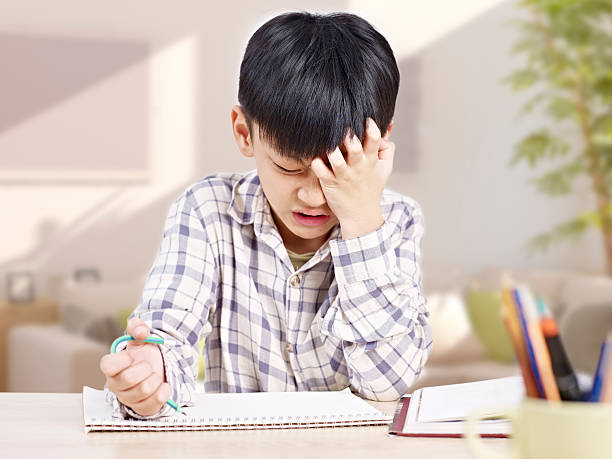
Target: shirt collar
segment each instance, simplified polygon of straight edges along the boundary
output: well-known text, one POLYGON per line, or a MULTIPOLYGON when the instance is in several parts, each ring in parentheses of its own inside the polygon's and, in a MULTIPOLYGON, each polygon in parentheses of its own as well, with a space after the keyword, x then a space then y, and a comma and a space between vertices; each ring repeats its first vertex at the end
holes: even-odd
MULTIPOLYGON (((241 177, 233 186, 231 201, 228 208, 228 214, 237 222, 244 225, 254 224, 254 233, 274 249, 277 250, 285 246, 273 220, 269 203, 265 196, 256 170, 252 170, 241 177)), ((332 230, 327 240, 319 249, 307 264, 314 264, 329 253, 329 241, 341 239, 340 225, 336 225, 332 230)))
POLYGON ((239 223, 244 225, 254 223, 255 217, 255 213, 263 208, 265 199, 256 170, 253 170, 243 175, 233 186, 231 200, 228 208, 228 212, 231 217, 239 223))
POLYGON ((263 192, 257 172, 257 170, 252 170, 240 178, 234 185, 232 191, 232 198, 228 210, 229 215, 236 221, 243 225, 248 225, 253 224, 255 235, 261 238, 271 247, 275 249, 283 245, 282 239, 276 228, 275 224, 272 217, 270 206, 263 192))

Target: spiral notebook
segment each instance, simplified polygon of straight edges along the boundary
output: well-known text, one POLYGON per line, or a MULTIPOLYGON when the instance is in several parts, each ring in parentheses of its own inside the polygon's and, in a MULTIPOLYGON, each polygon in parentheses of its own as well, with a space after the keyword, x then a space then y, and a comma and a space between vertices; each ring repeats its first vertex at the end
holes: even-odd
POLYGON ((364 400, 352 394, 349 388, 342 391, 322 392, 272 392, 207 394, 196 393, 195 406, 183 408, 186 416, 177 413, 173 416, 152 420, 120 420, 112 417, 112 406, 105 401, 104 391, 83 386, 83 411, 85 432, 96 431, 141 430, 154 431, 272 429, 319 427, 330 427, 389 424, 394 417, 376 410, 364 400))

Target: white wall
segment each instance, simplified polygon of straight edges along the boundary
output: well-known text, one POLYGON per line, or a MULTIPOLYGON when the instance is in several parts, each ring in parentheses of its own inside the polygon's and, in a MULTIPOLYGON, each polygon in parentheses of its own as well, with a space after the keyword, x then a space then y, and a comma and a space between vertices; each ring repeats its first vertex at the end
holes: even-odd
MULTIPOLYGON (((124 104, 134 100, 131 90, 143 90, 126 81, 125 75, 137 67, 145 67, 147 79, 142 82, 147 86, 146 117, 147 153, 150 164, 148 181, 136 184, 83 180, 77 182, 22 180, 0 182, 0 204, 3 210, 0 257, 0 298, 5 296, 4 274, 8 271, 23 270, 40 272, 39 292, 46 293, 55 281, 70 274, 78 267, 97 267, 107 281, 136 277, 149 269, 159 244, 164 220, 169 205, 191 181, 219 170, 247 170, 254 166, 238 154, 230 129, 230 109, 236 101, 239 66, 248 39, 260 24, 284 9, 303 9, 303 3, 275 0, 260 2, 205 2, 193 0, 173 2, 141 0, 134 1, 84 2, 77 0, 60 0, 45 8, 36 0, 0 0, 0 39, 27 37, 72 39, 77 45, 94 41, 146 45, 150 52, 144 59, 120 70, 43 107, 16 125, 0 131, 0 143, 10 137, 13 145, 20 142, 39 147, 41 158, 53 151, 53 139, 42 136, 41 119, 72 119, 76 125, 98 125, 104 130, 106 121, 125 111, 124 104), (100 94, 106 94, 108 106, 102 104, 100 94)), ((310 1, 307 8, 322 11, 342 9, 343 1, 310 1)), ((56 141, 73 146, 70 126, 56 135, 56 141)), ((28 75, 16 75, 23 80, 24 97, 28 89, 28 75)), ((78 74, 84 62, 74 62, 73 74, 78 74)), ((7 148, 0 155, 14 155, 15 150, 7 148)), ((87 155, 92 152, 74 148, 77 154, 87 155)), ((44 83, 56 90, 51 80, 44 83)), ((143 120, 134 120, 135 125, 141 126, 143 120)), ((0 110, 11 110, 4 103, 0 110)))
MULTIPOLYGON (((510 57, 510 50, 517 38, 517 31, 508 24, 521 15, 511 0, 498 4, 448 32, 417 51, 411 58, 417 62, 420 100, 417 161, 416 171, 399 171, 393 178, 392 186, 414 196, 424 207, 427 225, 425 245, 425 270, 431 277, 447 270, 475 272, 486 266, 577 269, 601 272, 604 268, 601 237, 593 230, 578 244, 559 244, 547 253, 526 257, 522 249, 531 237, 575 216, 577 212, 594 206, 594 201, 585 184, 579 184, 575 196, 553 199, 540 194, 527 181, 535 175, 523 165, 513 168, 508 166, 514 147, 525 134, 540 126, 543 120, 536 117, 517 119, 520 108, 528 95, 513 93, 501 80, 522 64, 521 57, 510 57)), ((411 151, 401 151, 401 133, 397 153, 410 155, 411 151)), ((397 107, 400 113, 406 107, 397 107)))
MULTIPOLYGON (((279 12, 292 9, 328 11, 345 9, 360 14, 374 23, 395 47, 400 67, 408 71, 401 91, 412 96, 400 98, 396 119, 417 120, 409 125, 396 124, 393 134, 398 144, 398 155, 416 154, 416 161, 400 161, 389 186, 418 198, 426 213, 425 267, 427 276, 449 269, 473 272, 486 265, 604 269, 599 240, 594 234, 575 247, 561 245, 546 255, 526 260, 517 250, 532 234, 568 217, 589 199, 588 195, 556 202, 540 196, 526 184, 528 170, 506 168, 513 146, 529 126, 513 122, 522 100, 499 82, 517 64, 507 56, 515 32, 502 24, 515 15, 511 2, 475 0, 461 2, 462 9, 452 0, 398 2, 330 1, 287 2, 283 1, 216 3, 196 1, 163 2, 139 1, 84 2, 76 0, 59 0, 42 12, 39 1, 0 0, 0 40, 7 35, 89 38, 145 43, 150 50, 149 57, 133 65, 144 67, 148 76, 147 147, 151 166, 147 183, 29 183, 24 181, 0 184, 0 204, 3 210, 0 253, 0 276, 19 267, 43 272, 39 287, 45 290, 45 279, 68 275, 79 266, 97 266, 106 280, 133 277, 147 271, 155 255, 168 205, 190 181, 218 170, 245 170, 253 166, 237 153, 230 130, 229 111, 236 100, 239 65, 248 37, 262 22, 279 12), (401 101, 416 100, 418 106, 401 101)), ((33 123, 43 115, 57 113, 80 120, 102 85, 121 85, 122 71, 74 95, 85 101, 79 111, 68 101, 47 106, 43 112, 0 134, 0 140, 18 128, 26 135, 36 132, 33 123)), ((41 152, 49 148, 48 142, 40 142, 41 152)))
POLYGON ((574 269, 601 272, 604 266, 601 235, 592 229, 577 243, 566 242, 555 246, 546 253, 527 256, 523 249, 531 237, 573 217, 579 212, 595 206, 588 182, 578 182, 574 196, 553 199, 540 194, 527 181, 537 175, 522 164, 513 168, 508 166, 514 147, 524 135, 543 125, 547 120, 537 116, 519 119, 517 115, 528 94, 514 93, 501 80, 523 64, 521 56, 511 56, 510 51, 518 36, 510 21, 524 16, 525 12, 516 7, 517 1, 479 0, 460 2, 436 0, 425 3, 414 0, 393 3, 393 7, 385 8, 364 0, 351 0, 350 5, 358 14, 362 14, 388 36, 398 59, 402 81, 392 136, 397 146, 395 169, 389 186, 417 198, 424 208, 427 227, 424 245, 425 280, 459 273, 472 274, 489 267, 574 269))

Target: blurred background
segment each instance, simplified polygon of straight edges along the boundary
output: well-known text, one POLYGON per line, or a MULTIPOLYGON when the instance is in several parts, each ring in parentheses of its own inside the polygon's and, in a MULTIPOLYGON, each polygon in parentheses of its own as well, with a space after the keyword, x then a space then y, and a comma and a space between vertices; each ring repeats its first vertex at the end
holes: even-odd
POLYGON ((426 219, 423 259, 424 286, 432 317, 435 351, 416 386, 467 381, 518 373, 499 313, 499 278, 506 273, 527 284, 546 300, 557 320, 573 364, 582 371, 593 372, 602 339, 612 325, 612 206, 609 199, 612 189, 612 65, 610 1, 520 3, 513 0, 293 1, 264 0, 257 2, 160 1, 0 0, 0 205, 3 209, 0 242, 0 391, 80 392, 83 385, 102 388, 104 381, 97 364, 114 338, 123 333, 126 318, 135 307, 160 242, 168 205, 192 182, 218 171, 247 171, 255 165, 240 155, 231 134, 230 109, 237 101, 239 67, 248 38, 265 21, 284 11, 351 12, 366 18, 387 38, 395 52, 402 78, 391 139, 396 142, 396 161, 389 187, 421 202, 426 219), (575 11, 562 8, 576 2, 575 11))

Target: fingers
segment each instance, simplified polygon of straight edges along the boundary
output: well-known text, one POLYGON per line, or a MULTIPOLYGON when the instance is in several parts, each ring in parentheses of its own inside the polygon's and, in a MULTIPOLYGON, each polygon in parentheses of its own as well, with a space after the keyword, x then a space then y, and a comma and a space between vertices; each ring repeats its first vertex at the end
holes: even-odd
POLYGON ((119 391, 126 391, 138 385, 148 378, 154 373, 150 364, 148 361, 140 361, 135 363, 115 376, 116 384, 115 388, 119 391))
POLYGON ((385 176, 390 176, 393 166, 393 162, 395 150, 395 144, 392 142, 384 140, 381 140, 380 148, 378 152, 379 165, 385 176))
POLYGON ((372 118, 367 118, 366 123, 366 131, 364 137, 363 147, 363 151, 366 157, 372 159, 378 159, 379 145, 381 141, 381 134, 380 130, 372 118))
POLYGON ((324 161, 320 158, 314 158, 311 163, 311 168, 319 180, 324 181, 322 182, 333 180, 334 178, 334 173, 325 165, 324 161))
POLYGON ((107 376, 107 378, 111 378, 116 376, 130 366, 134 360, 131 355, 127 352, 123 351, 115 354, 108 354, 103 356, 100 361, 99 366, 103 374, 107 376))
POLYGON ((346 162, 351 168, 359 164, 365 159, 364 154, 361 143, 358 137, 347 132, 344 142, 344 146, 347 152, 347 158, 346 162))
POLYGON ((155 414, 160 411, 160 410, 171 396, 171 389, 168 383, 160 383, 148 396, 141 400, 132 403, 128 405, 137 413, 143 416, 147 416, 155 414))
POLYGON ((366 123, 366 127, 363 145, 360 141, 358 137, 350 132, 347 132, 342 145, 346 151, 346 161, 339 147, 338 147, 328 155, 331 170, 324 163, 322 159, 316 157, 311 163, 311 167, 313 171, 318 178, 322 181, 345 177, 351 167, 358 167, 363 164, 365 159, 372 163, 380 159, 386 158, 389 154, 388 150, 390 146, 394 148, 394 143, 382 139, 380 130, 372 118, 367 118, 366 123), (381 155, 379 151, 382 147, 385 151, 381 155))
POLYGON ((393 161, 394 154, 395 150, 395 143, 384 139, 382 139, 380 143, 378 154, 378 158, 383 161, 393 161))
POLYGON ((356 135, 351 135, 350 131, 345 137, 344 142, 344 146, 347 152, 347 158, 346 163, 351 167, 359 166, 366 159, 373 163, 378 157, 379 146, 381 141, 381 133, 378 127, 372 118, 367 118, 363 144, 356 135))
POLYGON ((115 378, 107 383, 108 388, 116 394, 119 401, 128 406, 141 415, 149 415, 157 413, 171 396, 171 389, 169 385, 163 382, 162 376, 152 371, 148 362, 139 362, 139 364, 134 365, 123 372, 115 378))
POLYGON ((113 375, 107 375, 107 385, 110 390, 116 394, 132 389, 154 373, 149 362, 145 361, 141 361, 133 364, 113 375))
MULTIPOLYGON (((128 406, 141 415, 148 415, 157 413, 163 405, 171 396, 170 386, 164 382, 163 367, 161 372, 154 370, 154 365, 148 360, 136 360, 129 350, 125 350, 118 353, 103 356, 100 361, 100 369, 106 376, 106 385, 110 391, 114 393, 120 402, 128 406)), ((148 344, 149 347, 159 353, 157 345, 148 344)), ((143 347, 139 347, 140 350, 147 350, 143 347)), ((158 358, 161 360, 161 353, 158 358)))
POLYGON ((133 317, 128 321, 127 328, 127 333, 133 336, 137 340, 144 340, 149 336, 150 332, 149 328, 144 321, 137 317, 133 317))
POLYGON ((348 166, 338 146, 336 149, 329 154, 328 157, 333 173, 336 178, 340 178, 344 176, 348 170, 348 166))

